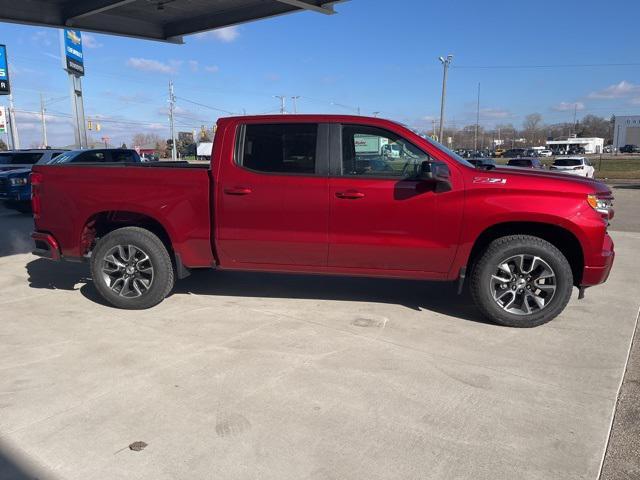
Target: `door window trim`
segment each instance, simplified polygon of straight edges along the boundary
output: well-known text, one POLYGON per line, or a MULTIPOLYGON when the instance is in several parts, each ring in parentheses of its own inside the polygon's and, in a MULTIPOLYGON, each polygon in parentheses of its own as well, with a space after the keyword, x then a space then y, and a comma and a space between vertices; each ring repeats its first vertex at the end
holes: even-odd
POLYGON ((316 122, 283 122, 251 123, 247 122, 238 125, 236 129, 233 164, 237 167, 241 169, 255 174, 273 176, 285 176, 315 178, 318 177, 328 177, 329 173, 329 156, 328 152, 330 139, 330 128, 331 124, 316 122), (247 167, 242 164, 242 160, 244 157, 244 150, 246 134, 246 127, 249 125, 316 125, 316 145, 314 173, 276 172, 270 172, 255 170, 247 167))

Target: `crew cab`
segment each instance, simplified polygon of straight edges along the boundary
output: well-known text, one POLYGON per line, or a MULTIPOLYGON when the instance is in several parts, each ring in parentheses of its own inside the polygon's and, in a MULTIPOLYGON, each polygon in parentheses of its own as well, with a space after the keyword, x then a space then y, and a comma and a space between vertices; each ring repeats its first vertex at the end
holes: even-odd
POLYGON ((367 276, 456 282, 461 291, 466 281, 480 313, 503 326, 529 327, 545 323, 558 315, 568 303, 574 285, 583 294, 585 288, 606 281, 614 259, 614 245, 606 230, 613 214, 611 190, 605 185, 593 180, 534 170, 500 168, 480 171, 453 152, 395 122, 377 118, 331 115, 281 115, 220 118, 209 165, 163 162, 120 164, 93 164, 71 163, 36 166, 32 174, 32 201, 34 214, 36 254, 53 260, 89 261, 95 287, 105 300, 118 308, 145 309, 160 303, 171 291, 175 281, 200 268, 367 276), (360 155, 354 145, 369 135, 373 143, 398 145, 399 157, 360 155))

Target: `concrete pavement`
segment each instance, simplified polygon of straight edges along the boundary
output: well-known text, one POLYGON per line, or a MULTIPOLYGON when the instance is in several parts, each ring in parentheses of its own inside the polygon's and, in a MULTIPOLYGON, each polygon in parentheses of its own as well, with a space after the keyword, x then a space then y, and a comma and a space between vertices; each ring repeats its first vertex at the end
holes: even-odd
POLYGON ((56 264, 32 257, 20 239, 30 221, 4 211, 0 215, 0 242, 0 316, 0 478, 109 479, 375 479, 573 479, 597 479, 640 303, 637 287, 639 232, 614 232, 618 259, 607 284, 590 290, 581 302, 574 297, 563 315, 547 325, 525 331, 482 323, 467 297, 457 297, 451 285, 399 281, 213 272, 198 272, 178 285, 175 294, 153 310, 132 313, 100 304, 83 265, 56 264), (135 452, 126 447, 137 440, 149 445, 135 452))

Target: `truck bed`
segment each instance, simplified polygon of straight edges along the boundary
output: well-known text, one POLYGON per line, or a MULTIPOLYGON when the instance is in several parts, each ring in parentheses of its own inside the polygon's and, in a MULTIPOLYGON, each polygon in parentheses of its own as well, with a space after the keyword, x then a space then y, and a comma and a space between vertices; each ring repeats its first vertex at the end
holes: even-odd
POLYGON ((164 230, 175 252, 185 267, 211 267, 214 263, 211 240, 210 216, 210 173, 208 164, 189 164, 185 162, 151 162, 131 164, 84 164, 36 165, 32 171, 41 175, 40 183, 41 213, 34 216, 37 230, 51 233, 58 240, 61 256, 69 258, 83 258, 94 236, 99 236, 105 222, 114 222, 134 216, 142 222, 156 223, 164 230))

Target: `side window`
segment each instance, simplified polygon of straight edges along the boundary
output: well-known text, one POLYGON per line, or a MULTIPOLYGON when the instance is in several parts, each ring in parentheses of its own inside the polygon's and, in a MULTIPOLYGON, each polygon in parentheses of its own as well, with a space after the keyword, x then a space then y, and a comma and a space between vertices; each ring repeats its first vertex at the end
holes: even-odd
POLYGON ((422 162, 430 160, 429 155, 395 133, 380 128, 358 125, 342 125, 342 176, 376 176, 388 178, 408 178, 414 176, 422 162))
POLYGON ((70 162, 77 163, 92 163, 105 162, 105 153, 102 151, 88 151, 76 156, 70 162))
POLYGON ((273 173, 306 174, 315 174, 316 168, 317 124, 249 124, 244 126, 244 141, 241 140, 237 154, 237 162, 245 168, 260 172, 273 173))

